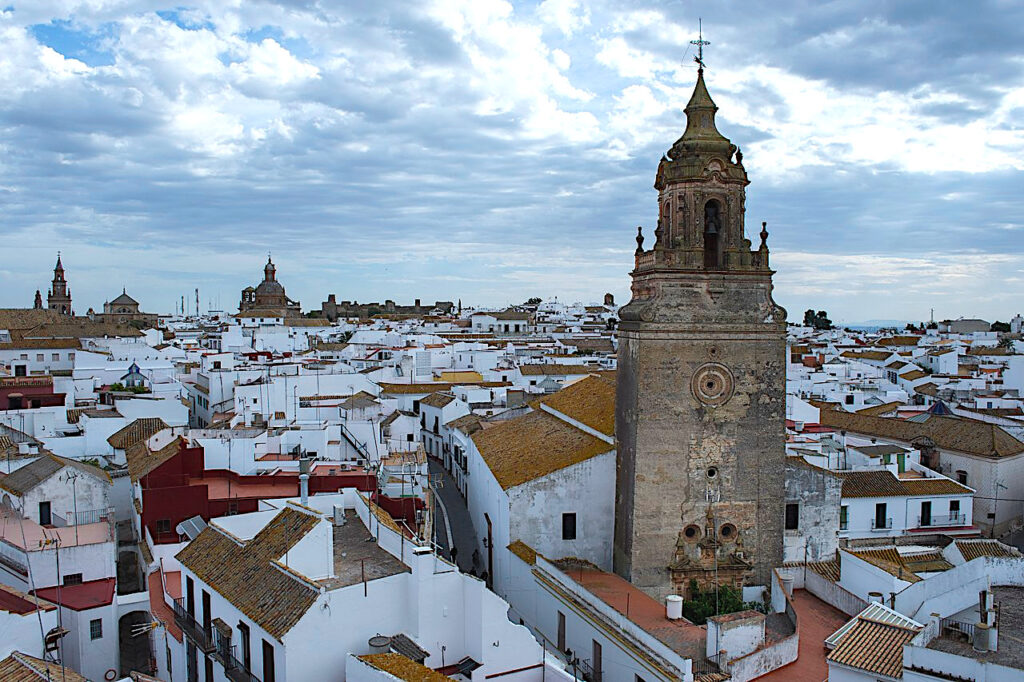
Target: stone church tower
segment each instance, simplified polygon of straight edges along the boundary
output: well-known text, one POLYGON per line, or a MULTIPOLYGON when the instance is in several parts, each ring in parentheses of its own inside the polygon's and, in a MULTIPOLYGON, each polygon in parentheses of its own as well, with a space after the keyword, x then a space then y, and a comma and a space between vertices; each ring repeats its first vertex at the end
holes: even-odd
POLYGON ((761 228, 759 248, 753 249, 744 232, 746 174, 739 150, 715 128, 716 107, 706 88, 701 67, 686 113, 687 129, 660 162, 656 179, 660 209, 654 248, 645 250, 638 230, 631 302, 620 310, 616 427, 618 451, 614 570, 657 599, 671 593, 688 595, 693 580, 702 588, 715 585, 768 584, 772 567, 782 563, 784 502, 785 311, 773 301, 766 228, 761 228))
POLYGON ((69 316, 73 315, 71 304, 71 293, 65 278, 65 273, 59 253, 54 271, 54 275, 48 295, 47 300, 47 308, 69 316))

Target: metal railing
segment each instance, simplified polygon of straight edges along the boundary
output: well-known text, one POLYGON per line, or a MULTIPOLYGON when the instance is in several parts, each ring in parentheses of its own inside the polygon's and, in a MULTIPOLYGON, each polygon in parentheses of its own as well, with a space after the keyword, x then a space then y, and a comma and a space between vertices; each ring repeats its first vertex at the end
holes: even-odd
POLYGON ((694 676, 723 672, 725 672, 723 667, 724 655, 720 653, 713 656, 702 659, 691 659, 691 668, 694 676))
POLYGON ((935 526, 940 527, 966 525, 966 515, 962 513, 953 513, 946 515, 940 515, 918 516, 918 527, 931 527, 935 526))
POLYGON ((589 659, 581 659, 573 662, 576 667, 578 667, 581 673, 581 677, 587 682, 602 682, 602 670, 595 670, 589 659))
POLYGON ((371 459, 365 443, 357 438, 345 424, 344 422, 340 422, 341 432, 350 443, 354 446, 358 453, 362 455, 368 462, 371 459))
POLYGON ((210 653, 214 651, 215 647, 212 632, 207 630, 199 623, 195 620, 194 616, 188 613, 184 605, 184 598, 179 598, 174 600, 173 605, 173 609, 175 617, 175 622, 189 638, 193 640, 199 649, 205 653, 210 653))
POLYGON ((871 524, 871 530, 885 530, 892 529, 892 518, 888 518, 884 519, 873 518, 871 524))
POLYGON ((97 509, 78 512, 69 512, 68 517, 68 521, 70 525, 82 525, 102 522, 107 521, 110 515, 110 510, 106 509, 97 509))
POLYGON ((261 682, 236 656, 237 647, 230 644, 230 638, 225 638, 218 630, 214 630, 214 645, 213 656, 223 664, 226 676, 234 682, 261 682))
POLYGON ((973 642, 975 626, 974 624, 956 620, 952 618, 945 618, 940 620, 940 624, 938 636, 942 638, 968 642, 973 642))

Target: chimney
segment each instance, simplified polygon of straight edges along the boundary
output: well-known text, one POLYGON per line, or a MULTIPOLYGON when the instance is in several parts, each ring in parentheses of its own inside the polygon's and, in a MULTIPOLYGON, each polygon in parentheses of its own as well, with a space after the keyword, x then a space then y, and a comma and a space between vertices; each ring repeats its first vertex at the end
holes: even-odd
POLYGON ((980 652, 997 651, 998 639, 998 631, 996 623, 992 590, 980 590, 979 595, 979 622, 975 624, 973 640, 972 642, 974 650, 980 652))
POLYGON ((299 469, 300 473, 299 477, 300 483, 300 493, 301 503, 304 507, 308 505, 308 485, 310 466, 310 462, 309 458, 302 458, 299 462, 299 469))
POLYGON ((678 620, 682 618, 683 597, 674 594, 666 596, 666 617, 670 620, 678 620))

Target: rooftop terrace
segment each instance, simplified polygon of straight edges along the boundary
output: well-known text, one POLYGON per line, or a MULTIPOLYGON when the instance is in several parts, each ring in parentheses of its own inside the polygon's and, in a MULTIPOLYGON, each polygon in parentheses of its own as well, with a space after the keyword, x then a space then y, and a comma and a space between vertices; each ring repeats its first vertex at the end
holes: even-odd
POLYGON ((957 655, 988 663, 1024 670, 1024 611, 1024 587, 994 586, 993 591, 994 601, 998 606, 998 651, 976 651, 967 635, 961 635, 948 629, 928 643, 927 648, 957 655))
MULTIPOLYGON (((362 582, 387 577, 411 570, 406 565, 371 540, 372 536, 353 509, 345 512, 346 524, 333 526, 333 545, 335 577, 317 581, 328 590, 341 588, 362 582)), ((410 542, 408 550, 411 556, 413 546, 410 542)))

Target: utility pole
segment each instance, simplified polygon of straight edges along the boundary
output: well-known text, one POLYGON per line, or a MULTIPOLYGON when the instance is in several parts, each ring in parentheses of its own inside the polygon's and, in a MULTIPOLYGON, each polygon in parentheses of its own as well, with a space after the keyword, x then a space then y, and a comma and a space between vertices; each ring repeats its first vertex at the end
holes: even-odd
POLYGON ((73 493, 73 508, 76 546, 79 544, 79 532, 78 527, 79 521, 77 515, 77 495, 76 486, 78 475, 77 473, 70 470, 65 474, 66 481, 70 481, 72 483, 73 493))

